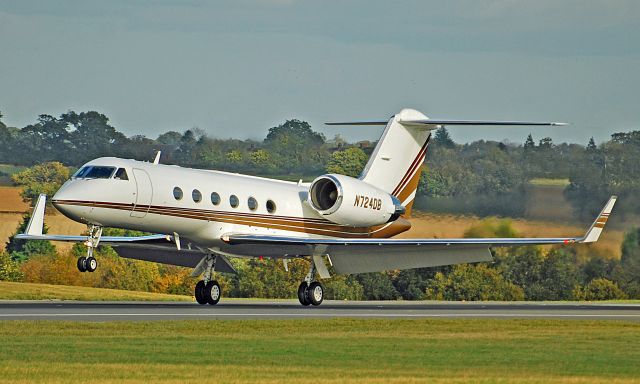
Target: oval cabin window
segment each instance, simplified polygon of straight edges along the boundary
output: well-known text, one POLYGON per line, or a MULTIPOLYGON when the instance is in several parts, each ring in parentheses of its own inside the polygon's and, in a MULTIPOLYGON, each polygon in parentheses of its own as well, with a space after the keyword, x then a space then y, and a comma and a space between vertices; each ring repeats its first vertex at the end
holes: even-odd
POLYGON ((267 211, 270 213, 274 213, 276 210, 276 206, 275 202, 271 200, 267 200, 266 205, 267 211))
POLYGON ((247 203, 248 201, 248 208, 252 211, 254 211, 258 208, 258 204, 257 200, 253 197, 249 197, 247 203))
POLYGON ((192 192, 192 198, 194 202, 199 203, 202 199, 202 195, 200 191, 196 189, 195 188, 192 192))
POLYGON ((173 195, 176 200, 181 200, 183 197, 183 192, 180 187, 175 187, 173 190, 173 195))
POLYGON ((213 205, 219 205, 221 200, 220 196, 218 193, 214 192, 212 193, 211 194, 211 201, 213 205))
POLYGON ((237 208, 239 204, 239 200, 237 196, 233 195, 231 195, 229 200, 231 207, 236 208, 237 208))

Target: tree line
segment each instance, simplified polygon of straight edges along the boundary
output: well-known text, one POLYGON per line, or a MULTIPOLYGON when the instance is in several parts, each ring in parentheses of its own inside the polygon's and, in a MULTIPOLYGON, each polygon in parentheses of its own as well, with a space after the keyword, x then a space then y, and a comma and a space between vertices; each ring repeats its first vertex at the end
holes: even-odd
MULTIPOLYGON (((8 127, 0 121, 0 163, 31 166, 38 163, 54 161, 73 168, 97 157, 114 156, 144 160, 152 160, 157 150, 162 150, 162 163, 292 179, 311 178, 328 171, 357 176, 364 166, 375 144, 367 142, 349 143, 337 136, 329 141, 306 122, 294 119, 270 128, 262 141, 212 138, 199 128, 166 132, 153 139, 140 135, 128 137, 111 125, 107 116, 95 111, 80 112, 70 111, 57 117, 42 114, 34 123, 21 128, 8 127)), ((521 143, 515 143, 479 140, 471 143, 456 144, 444 127, 436 131, 422 170, 418 199, 427 198, 433 208, 450 201, 478 202, 461 206, 467 213, 521 216, 525 210, 524 185, 534 178, 569 179, 565 194, 578 218, 589 218, 596 214, 602 202, 613 193, 619 195, 623 214, 640 214, 640 198, 636 194, 640 181, 640 131, 613 134, 611 139, 597 146, 592 138, 586 145, 565 143, 556 144, 548 137, 535 141, 531 134, 521 143)))

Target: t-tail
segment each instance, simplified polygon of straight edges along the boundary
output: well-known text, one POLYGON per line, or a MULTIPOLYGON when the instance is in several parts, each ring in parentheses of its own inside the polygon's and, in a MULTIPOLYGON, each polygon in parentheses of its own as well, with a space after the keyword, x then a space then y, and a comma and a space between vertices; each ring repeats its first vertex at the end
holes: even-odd
POLYGON ((326 125, 385 125, 386 127, 380 139, 362 173, 360 179, 393 195, 405 208, 405 217, 410 216, 411 210, 415 198, 423 164, 431 138, 431 131, 446 125, 501 125, 516 126, 520 125, 535 126, 561 126, 567 124, 552 122, 496 121, 430 119, 419 111, 411 109, 404 109, 386 121, 365 121, 330 123, 326 125))

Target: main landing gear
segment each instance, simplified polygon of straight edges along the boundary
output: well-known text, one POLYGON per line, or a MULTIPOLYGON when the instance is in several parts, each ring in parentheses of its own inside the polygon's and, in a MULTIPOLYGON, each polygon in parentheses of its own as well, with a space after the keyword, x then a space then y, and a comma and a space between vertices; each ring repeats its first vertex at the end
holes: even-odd
POLYGON ((316 273, 316 267, 313 259, 311 262, 310 269, 305 279, 299 286, 297 292, 300 303, 304 306, 310 306, 308 305, 318 306, 322 303, 324 296, 324 288, 321 283, 317 281, 313 281, 316 273))
POLYGON ((215 305, 219 302, 222 292, 220 286, 216 280, 212 280, 213 274, 215 270, 216 256, 208 255, 205 260, 206 264, 203 279, 196 284, 194 293, 197 302, 202 305, 208 304, 215 305))
POLYGON ((94 249, 98 246, 102 232, 102 227, 93 225, 89 225, 89 235, 87 241, 84 243, 87 247, 87 257, 79 257, 77 261, 77 267, 80 272, 94 272, 97 268, 97 260, 93 257, 93 253, 94 249))

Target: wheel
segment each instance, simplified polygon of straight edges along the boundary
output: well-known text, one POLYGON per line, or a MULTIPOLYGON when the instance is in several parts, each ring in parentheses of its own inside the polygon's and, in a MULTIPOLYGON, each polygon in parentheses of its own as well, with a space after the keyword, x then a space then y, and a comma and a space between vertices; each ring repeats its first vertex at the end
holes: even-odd
POLYGON ((200 280, 195 286, 195 298, 197 302, 201 305, 203 305, 207 304, 207 301, 204 292, 205 288, 205 284, 204 281, 200 280))
POLYGON ((212 305, 216 305, 219 301, 221 296, 221 290, 218 282, 214 280, 206 284, 204 291, 204 296, 208 304, 212 305))
POLYGON ((312 303, 308 300, 307 295, 308 286, 306 282, 302 282, 299 286, 297 292, 299 301, 303 306, 307 306, 311 304, 312 303))
POLYGON ((88 257, 90 258, 86 258, 84 265, 85 264, 86 271, 90 272, 94 272, 97 268, 97 260, 93 257, 88 257))
POLYGON ((318 282, 312 282, 309 287, 307 291, 307 296, 309 301, 312 305, 317 306, 321 304, 323 300, 324 296, 324 290, 322 285, 318 282))
POLYGON ((84 257, 79 257, 77 260, 77 267, 80 272, 86 272, 87 268, 86 267, 86 258, 84 257))

